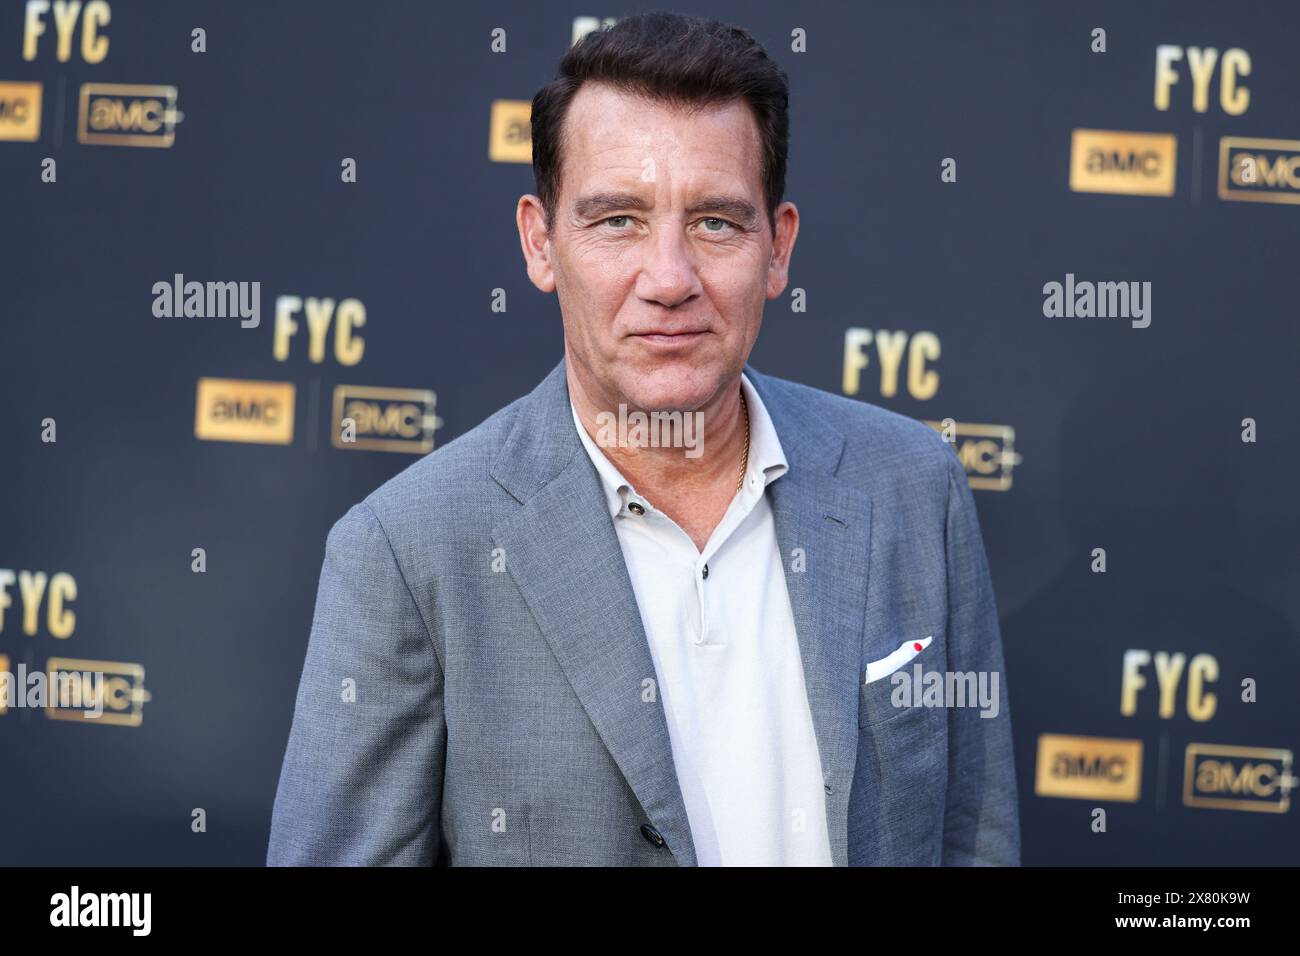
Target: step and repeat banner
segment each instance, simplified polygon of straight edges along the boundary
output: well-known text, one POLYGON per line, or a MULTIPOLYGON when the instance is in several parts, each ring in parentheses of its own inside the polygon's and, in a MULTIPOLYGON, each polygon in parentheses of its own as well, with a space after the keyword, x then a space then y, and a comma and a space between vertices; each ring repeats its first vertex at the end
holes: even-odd
MULTIPOLYGON (((589 30, 642 8, 560 3, 259 3, 0 0, 0 488, 0 669, 13 692, 0 696, 0 864, 260 864, 331 523, 382 482, 532 388, 561 357, 559 305, 527 281, 513 219, 517 197, 531 191, 529 104, 569 45, 589 30)), ((1300 745, 1300 373, 1300 47, 1300 6, 1283 3, 679 3, 675 9, 748 27, 790 75, 792 132, 787 196, 803 215, 788 294, 768 305, 755 368, 904 413, 945 432, 975 491, 1003 626, 1027 864, 1300 863, 1295 752, 1300 745)))

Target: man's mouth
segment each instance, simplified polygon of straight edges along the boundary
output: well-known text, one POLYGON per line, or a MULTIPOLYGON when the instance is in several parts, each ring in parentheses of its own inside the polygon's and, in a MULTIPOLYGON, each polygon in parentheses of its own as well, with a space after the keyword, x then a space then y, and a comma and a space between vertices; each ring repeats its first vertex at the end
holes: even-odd
POLYGON ((633 336, 650 344, 665 346, 679 346, 691 344, 708 334, 706 330, 685 330, 677 332, 655 331, 637 334, 633 336))

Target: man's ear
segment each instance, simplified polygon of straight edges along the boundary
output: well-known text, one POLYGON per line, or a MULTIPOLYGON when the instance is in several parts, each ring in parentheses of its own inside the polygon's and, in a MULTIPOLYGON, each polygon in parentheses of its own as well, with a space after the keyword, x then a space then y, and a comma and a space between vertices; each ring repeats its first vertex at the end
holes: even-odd
POLYGON ((799 215, 794 203, 784 201, 775 212, 775 229, 772 253, 768 268, 766 296, 769 300, 779 297, 785 290, 788 280, 789 265, 799 226, 799 215))
POLYGON ((549 235, 546 229, 544 209, 539 197, 529 194, 521 197, 517 206, 516 217, 520 240, 529 278, 538 289, 545 293, 554 292, 556 285, 553 271, 549 258, 550 254, 549 235))

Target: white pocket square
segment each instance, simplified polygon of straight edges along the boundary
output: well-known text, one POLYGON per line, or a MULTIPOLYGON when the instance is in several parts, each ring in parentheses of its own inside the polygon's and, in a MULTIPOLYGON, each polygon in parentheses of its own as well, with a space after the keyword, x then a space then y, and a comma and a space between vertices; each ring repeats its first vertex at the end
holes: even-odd
POLYGON ((921 640, 904 642, 898 649, 880 660, 869 663, 865 675, 865 683, 869 684, 893 673, 908 663, 930 644, 932 640, 932 634, 921 640))

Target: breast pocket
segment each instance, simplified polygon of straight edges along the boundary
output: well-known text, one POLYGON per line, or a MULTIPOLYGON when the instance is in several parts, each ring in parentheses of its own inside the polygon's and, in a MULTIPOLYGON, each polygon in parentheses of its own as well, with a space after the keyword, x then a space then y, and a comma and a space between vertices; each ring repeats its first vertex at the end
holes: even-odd
MULTIPOLYGON (((891 675, 860 685, 859 729, 875 727, 917 714, 925 709, 924 707, 900 706, 895 703, 895 690, 899 690, 891 675)), ((905 667, 903 673, 910 681, 911 675, 905 667)))
POLYGON ((935 865, 941 858, 944 807, 947 779, 947 708, 924 706, 914 701, 911 706, 898 706, 892 698, 896 687, 889 676, 860 685, 860 704, 857 770, 873 822, 871 839, 880 858, 898 866, 935 865))
POLYGON ((932 634, 920 640, 904 642, 890 653, 868 663, 860 677, 860 704, 859 729, 891 722, 910 714, 928 709, 919 705, 921 688, 915 681, 916 665, 920 665, 923 674, 933 667, 942 666, 943 650, 941 635, 932 634), (900 686, 905 681, 912 686, 900 686))

